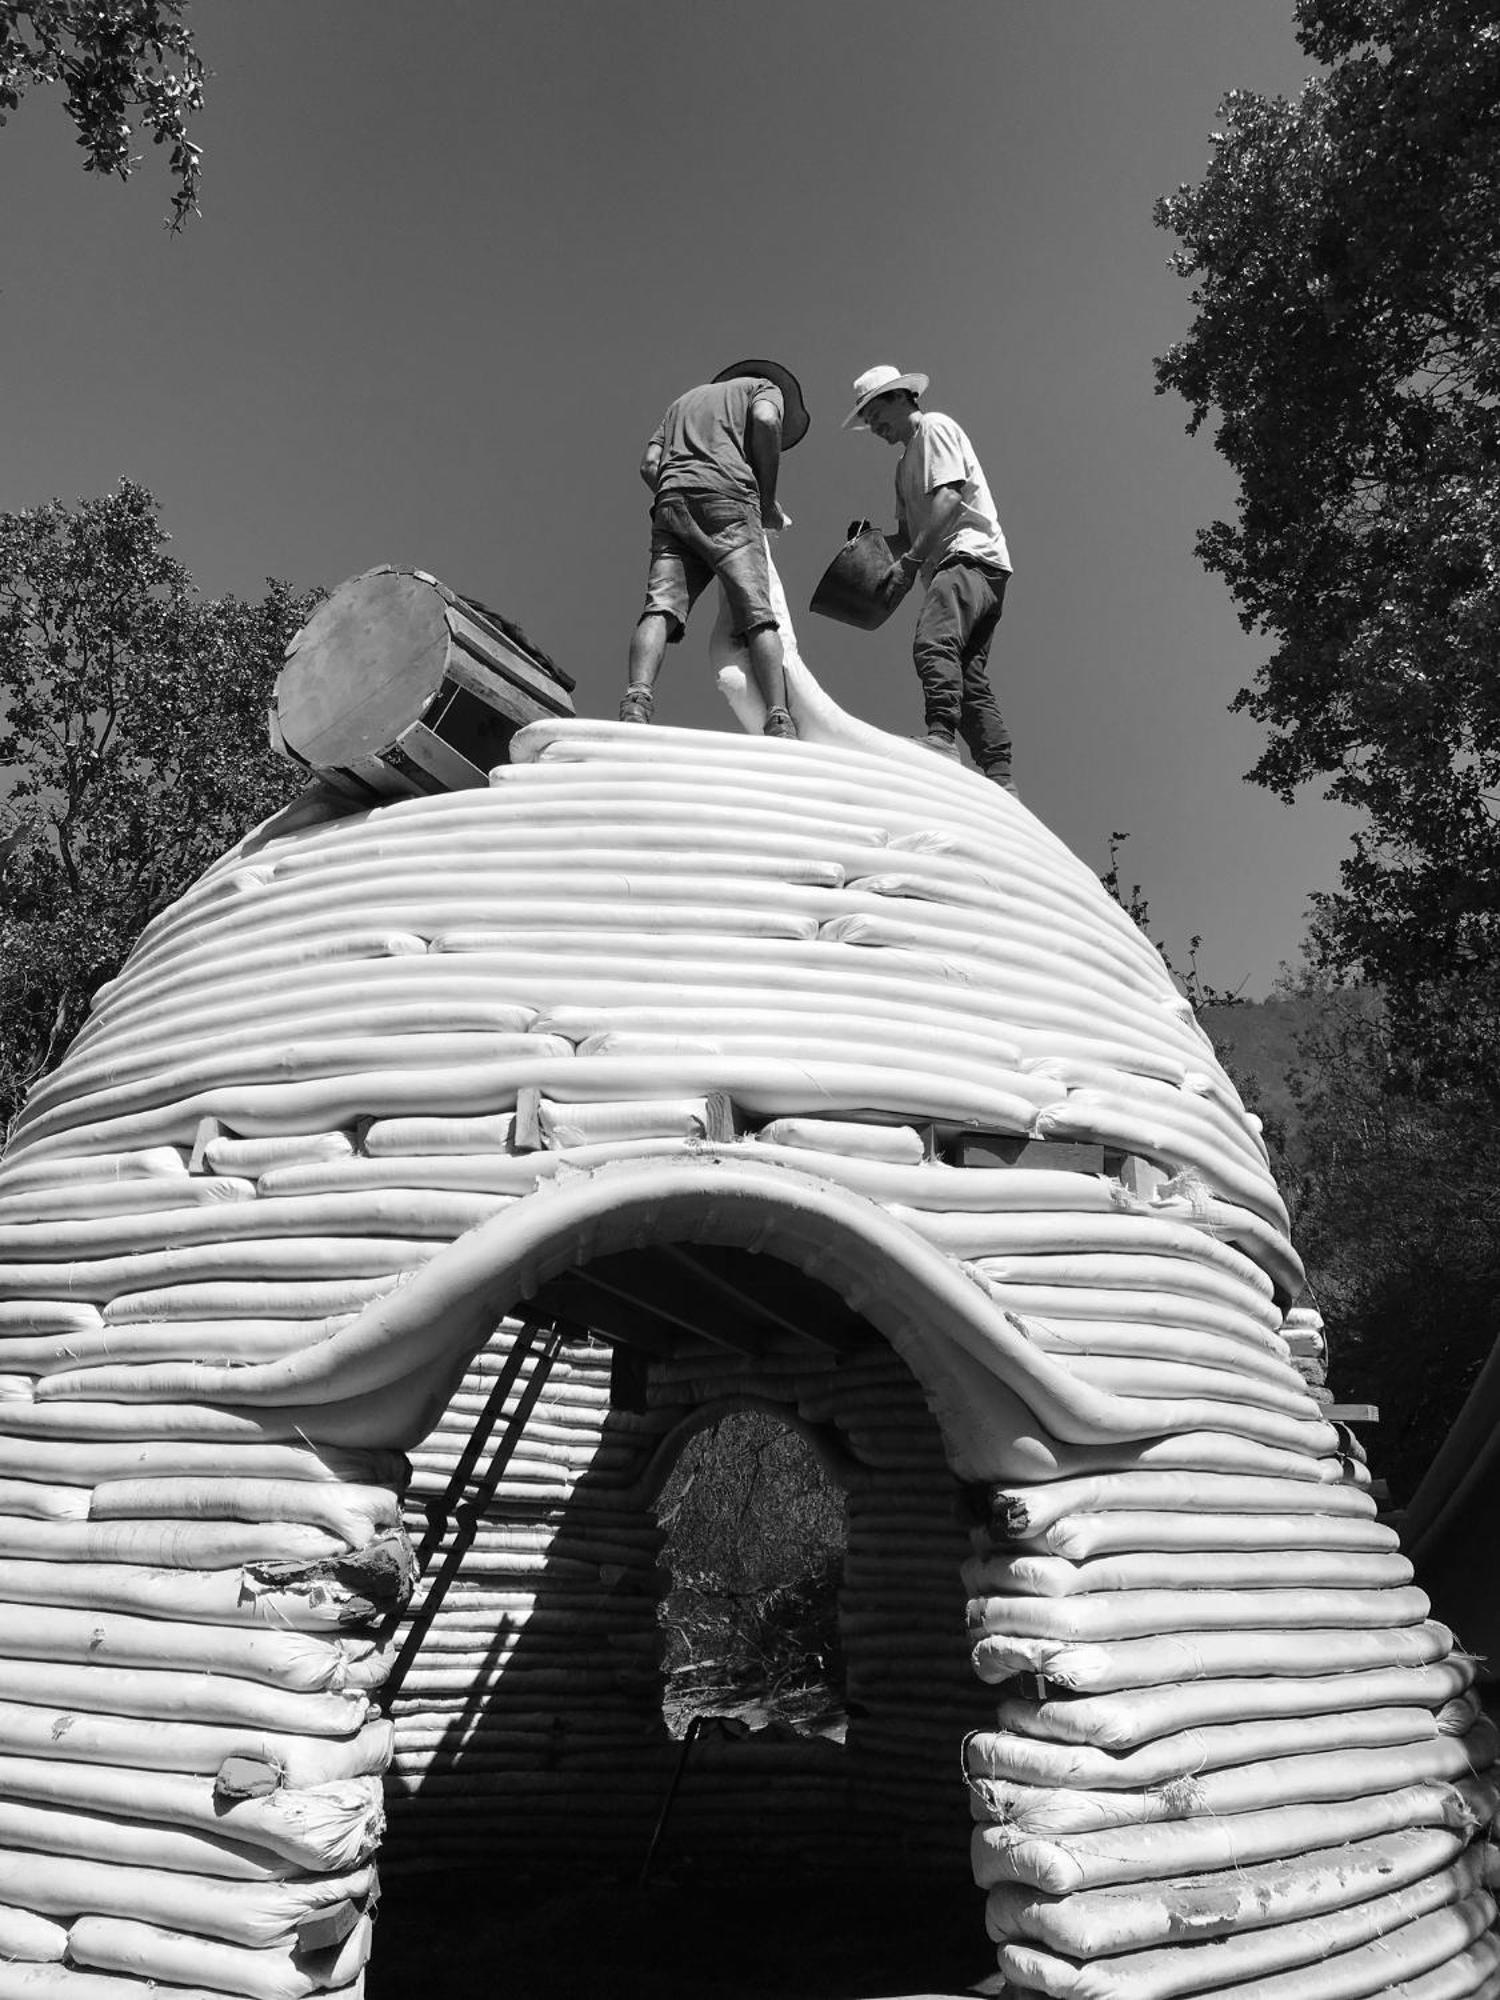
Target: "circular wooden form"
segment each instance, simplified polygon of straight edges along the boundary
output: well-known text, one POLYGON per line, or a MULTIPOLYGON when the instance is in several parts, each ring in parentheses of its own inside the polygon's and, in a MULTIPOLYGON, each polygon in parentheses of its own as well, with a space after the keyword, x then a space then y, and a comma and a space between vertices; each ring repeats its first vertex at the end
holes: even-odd
POLYGON ((292 640, 274 694, 269 725, 274 746, 300 764, 380 795, 426 793, 483 786, 491 767, 506 760, 514 730, 543 716, 570 715, 573 707, 564 687, 478 608, 424 572, 386 567, 359 575, 337 588, 292 640))

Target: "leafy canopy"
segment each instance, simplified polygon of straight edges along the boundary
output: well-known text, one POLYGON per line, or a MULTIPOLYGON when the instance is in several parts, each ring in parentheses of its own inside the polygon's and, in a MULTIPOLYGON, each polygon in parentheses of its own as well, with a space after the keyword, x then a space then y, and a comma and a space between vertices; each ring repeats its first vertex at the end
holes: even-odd
POLYGON ((84 171, 115 174, 126 180, 140 159, 131 152, 132 120, 137 115, 156 146, 167 145, 174 186, 170 227, 176 231, 196 209, 202 150, 188 138, 189 119, 202 108, 204 69, 184 20, 185 0, 0 0, 0 126, 33 83, 62 85, 66 108, 85 152, 84 171))
POLYGON ((91 992, 117 969, 143 925, 196 878, 208 862, 299 789, 299 777, 266 745, 265 712, 285 645, 319 597, 272 581, 262 601, 204 600, 167 548, 155 501, 143 487, 127 481, 105 497, 0 515, 0 968, 0 1128, 12 1118, 26 1089, 52 1062, 81 1023, 91 992))
POLYGON ((1334 1393, 1381 1409, 1380 1428, 1370 1441, 1398 1504, 1410 1499, 1500 1334, 1500 1215, 1493 1192, 1500 1169, 1500 1134, 1491 1103, 1479 1092, 1410 1090, 1388 1012, 1369 989, 1332 988, 1322 976, 1305 970, 1287 978, 1271 1002, 1212 1011, 1204 1023, 1244 1097, 1261 1111, 1277 1182, 1287 1202, 1311 1293, 1327 1324, 1334 1393))
POLYGON ((1338 893, 1319 898, 1314 942, 1323 967, 1382 987, 1400 1040, 1424 1044, 1431 1062, 1473 1059, 1469 1003, 1484 991, 1500 939, 1500 209, 1500 20, 1489 0, 1298 0, 1300 44, 1325 69, 1291 102, 1235 91, 1225 99, 1205 178, 1158 203, 1157 220, 1181 241, 1172 266, 1193 284, 1191 331, 1157 363, 1158 387, 1186 398, 1193 432, 1216 413, 1215 443, 1239 478, 1239 518, 1203 529, 1198 553, 1233 591, 1244 626, 1271 640, 1271 656, 1235 704, 1268 725, 1269 741, 1250 777, 1285 798, 1314 778, 1361 815, 1338 893))

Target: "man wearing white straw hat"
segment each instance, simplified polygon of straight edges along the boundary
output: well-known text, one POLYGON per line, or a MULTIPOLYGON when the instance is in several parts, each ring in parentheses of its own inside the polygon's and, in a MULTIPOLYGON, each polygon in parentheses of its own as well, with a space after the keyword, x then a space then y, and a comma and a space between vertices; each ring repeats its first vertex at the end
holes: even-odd
POLYGON ((630 646, 628 686, 618 714, 623 722, 646 723, 651 719, 655 685, 667 645, 681 639, 692 604, 716 576, 729 603, 735 636, 744 640, 753 677, 767 709, 764 734, 792 738, 797 733, 787 706, 783 649, 772 600, 765 534, 788 525, 776 495, 781 452, 799 442, 810 423, 797 378, 775 361, 753 359, 739 362, 673 401, 647 445, 639 472, 654 496, 647 595, 630 646))
POLYGON ((921 577, 926 590, 913 641, 914 664, 924 690, 926 744, 956 759, 961 735, 981 773, 1013 792, 1011 741, 986 674, 989 647, 1001 614, 1012 564, 985 476, 966 434, 951 417, 918 407, 930 377, 884 364, 869 369, 853 383, 856 400, 843 428, 866 428, 886 444, 902 448, 896 471, 897 530, 892 542, 899 554, 876 587, 891 602, 921 577))

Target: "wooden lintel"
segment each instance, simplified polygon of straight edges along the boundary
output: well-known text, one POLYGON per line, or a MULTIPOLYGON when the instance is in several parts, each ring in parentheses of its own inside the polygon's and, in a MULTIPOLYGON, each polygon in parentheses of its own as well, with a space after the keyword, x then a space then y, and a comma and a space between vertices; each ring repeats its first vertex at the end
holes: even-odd
POLYGON ((966 1168, 1026 1168, 1103 1174, 1106 1169, 1104 1145, 1029 1138, 1025 1135, 994 1132, 962 1132, 952 1140, 948 1154, 951 1164, 966 1168))

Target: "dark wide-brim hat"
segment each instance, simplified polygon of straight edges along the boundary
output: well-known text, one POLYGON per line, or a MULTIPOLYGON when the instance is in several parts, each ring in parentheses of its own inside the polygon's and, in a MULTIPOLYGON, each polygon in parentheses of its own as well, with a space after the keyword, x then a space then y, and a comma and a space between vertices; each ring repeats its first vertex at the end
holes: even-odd
POLYGON ((743 377, 759 377, 770 381, 780 391, 783 401, 783 415, 781 443, 783 450, 789 450, 805 436, 811 422, 797 378, 781 364, 769 360, 752 358, 740 361, 719 371, 712 379, 715 384, 743 377))

